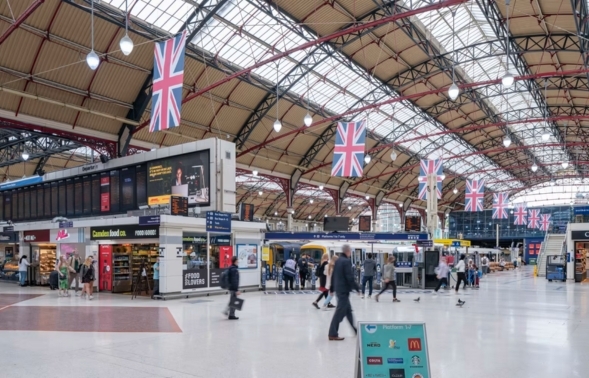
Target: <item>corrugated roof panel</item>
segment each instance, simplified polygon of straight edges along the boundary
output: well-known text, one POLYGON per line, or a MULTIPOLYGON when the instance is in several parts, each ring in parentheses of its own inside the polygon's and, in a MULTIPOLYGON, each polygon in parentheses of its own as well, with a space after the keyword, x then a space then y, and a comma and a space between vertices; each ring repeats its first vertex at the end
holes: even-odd
POLYGON ((94 79, 90 88, 91 92, 132 104, 135 100, 142 87, 143 84, 148 76, 146 73, 126 67, 106 62, 103 62, 98 68, 94 79))
POLYGON ((36 75, 52 81, 57 82, 83 90, 87 90, 94 73, 87 65, 85 61, 85 56, 78 52, 47 40, 43 45, 33 72, 36 75))
POLYGON ((34 62, 37 51, 42 42, 42 39, 21 29, 16 29, 11 35, 0 47, 0 66, 10 68, 19 71, 28 73, 34 62))

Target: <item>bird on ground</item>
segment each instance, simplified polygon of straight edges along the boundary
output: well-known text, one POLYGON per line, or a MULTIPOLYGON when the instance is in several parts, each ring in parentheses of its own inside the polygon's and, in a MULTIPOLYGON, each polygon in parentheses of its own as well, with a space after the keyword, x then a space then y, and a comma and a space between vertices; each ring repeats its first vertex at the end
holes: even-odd
POLYGON ((465 304, 465 301, 460 301, 462 300, 458 299, 458 303, 455 305, 461 307, 465 304))
POLYGON ((420 297, 416 298, 418 299, 414 299, 415 302, 419 302, 420 301, 420 297))

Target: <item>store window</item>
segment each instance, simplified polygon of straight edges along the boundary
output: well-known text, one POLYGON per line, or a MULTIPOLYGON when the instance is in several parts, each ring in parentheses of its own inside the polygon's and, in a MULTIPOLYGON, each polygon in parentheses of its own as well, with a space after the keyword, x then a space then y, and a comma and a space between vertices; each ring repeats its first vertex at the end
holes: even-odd
POLYGON ((223 270, 229 266, 233 252, 231 245, 231 235, 226 234, 220 235, 211 234, 209 237, 209 246, 207 251, 207 235, 204 233, 184 233, 183 238, 183 248, 184 252, 183 261, 183 290, 189 290, 210 287, 216 287, 220 286, 219 277, 223 270))

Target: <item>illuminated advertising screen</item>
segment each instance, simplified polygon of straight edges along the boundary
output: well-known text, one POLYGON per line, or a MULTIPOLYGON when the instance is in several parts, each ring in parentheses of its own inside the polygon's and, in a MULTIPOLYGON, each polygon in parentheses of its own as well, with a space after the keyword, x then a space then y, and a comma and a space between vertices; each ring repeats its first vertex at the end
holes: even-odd
POLYGON ((188 198, 188 202, 190 206, 210 206, 209 190, 210 184, 210 150, 204 150, 188 154, 161 159, 148 163, 147 194, 149 205, 169 204, 171 196, 175 195, 188 198))

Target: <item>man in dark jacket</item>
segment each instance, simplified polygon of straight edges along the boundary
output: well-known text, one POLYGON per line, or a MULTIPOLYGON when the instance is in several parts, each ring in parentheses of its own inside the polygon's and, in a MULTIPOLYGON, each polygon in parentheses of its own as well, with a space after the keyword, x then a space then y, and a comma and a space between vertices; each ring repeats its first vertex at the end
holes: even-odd
POLYGON ((299 272, 301 290, 305 290, 305 281, 307 277, 308 273, 308 260, 306 255, 302 255, 298 262, 299 272))
POLYGON ((349 296, 351 291, 360 291, 355 281, 350 259, 351 249, 349 245, 343 245, 343 254, 337 260, 333 270, 332 277, 337 299, 337 305, 330 327, 328 336, 329 340, 343 340, 344 338, 338 336, 339 325, 345 316, 356 333, 357 331, 354 322, 349 296))
POLYGON ((363 265, 364 265, 364 273, 362 281, 362 298, 365 298, 365 293, 366 283, 370 284, 369 285, 369 293, 368 298, 370 299, 372 294, 373 288, 373 277, 376 271, 376 262, 372 258, 372 254, 368 253, 363 265))
POLYGON ((238 258, 237 256, 233 256, 231 262, 231 266, 227 269, 229 269, 228 276, 229 283, 230 299, 228 307, 226 311, 229 320, 235 320, 240 319, 235 316, 235 309, 232 305, 239 294, 240 296, 239 287, 239 272, 237 264, 238 258))

